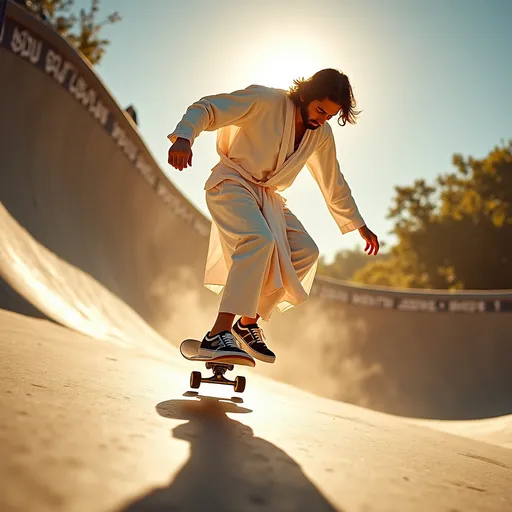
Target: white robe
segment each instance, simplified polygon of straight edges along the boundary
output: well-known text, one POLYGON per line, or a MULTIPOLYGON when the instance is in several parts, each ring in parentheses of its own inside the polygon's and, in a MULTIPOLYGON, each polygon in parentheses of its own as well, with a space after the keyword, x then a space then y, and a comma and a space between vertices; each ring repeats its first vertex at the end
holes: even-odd
MULTIPOLYGON (((343 235, 362 227, 365 223, 352 196, 350 188, 340 170, 332 130, 328 123, 315 130, 306 130, 299 146, 295 152, 295 105, 284 90, 253 85, 229 94, 221 94, 205 97, 190 106, 172 133, 167 136, 173 144, 177 138, 188 139, 192 145, 201 132, 217 130, 217 149, 220 159, 205 184, 205 190, 211 189, 226 179, 235 180, 242 184, 252 183, 265 189, 262 212, 275 238, 279 257, 272 261, 285 261, 289 252, 285 227, 282 223, 284 199, 278 192, 290 187, 300 171, 306 166, 319 186, 328 208, 343 235)), ((316 265, 299 282, 291 265, 272 264, 267 282, 271 283, 272 289, 263 289, 262 296, 274 294, 277 286, 282 288, 282 297, 277 308, 283 311, 306 300, 312 286, 316 265)), ((226 282, 229 266, 225 260, 217 227, 212 222, 204 285, 216 293, 221 292, 226 282)))

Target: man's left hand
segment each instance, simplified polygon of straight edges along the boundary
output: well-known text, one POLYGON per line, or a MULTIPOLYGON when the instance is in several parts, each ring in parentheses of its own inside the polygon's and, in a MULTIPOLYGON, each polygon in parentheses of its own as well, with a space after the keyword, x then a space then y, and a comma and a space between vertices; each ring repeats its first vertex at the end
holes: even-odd
POLYGON ((368 252, 368 255, 377 255, 379 248, 379 244, 377 236, 365 225, 358 230, 361 236, 366 242, 366 246, 364 250, 366 252, 368 252))

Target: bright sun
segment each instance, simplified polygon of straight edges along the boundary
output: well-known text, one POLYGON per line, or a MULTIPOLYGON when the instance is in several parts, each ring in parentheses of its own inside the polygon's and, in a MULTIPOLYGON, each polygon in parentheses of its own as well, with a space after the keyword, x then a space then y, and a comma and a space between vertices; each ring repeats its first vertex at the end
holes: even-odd
POLYGON ((247 64, 245 71, 253 83, 259 83, 267 86, 286 89, 292 85, 295 78, 307 78, 324 67, 329 67, 322 58, 321 45, 317 42, 305 39, 287 38, 282 37, 278 39, 274 38, 269 43, 268 39, 263 38, 253 45, 250 57, 246 60, 247 64))

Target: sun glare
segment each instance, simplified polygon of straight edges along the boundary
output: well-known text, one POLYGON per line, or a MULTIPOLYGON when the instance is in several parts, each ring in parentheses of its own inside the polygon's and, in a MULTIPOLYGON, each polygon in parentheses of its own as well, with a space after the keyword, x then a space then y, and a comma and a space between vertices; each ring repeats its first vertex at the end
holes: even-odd
POLYGON ((292 38, 272 39, 270 42, 264 38, 253 48, 253 52, 248 73, 253 81, 267 86, 286 89, 293 84, 293 80, 302 77, 307 78, 323 67, 322 53, 320 44, 310 40, 292 38))
POLYGON ((292 84, 294 79, 305 77, 305 78, 317 71, 311 58, 309 62, 305 62, 303 57, 289 53, 286 55, 280 54, 279 56, 273 55, 269 58, 265 58, 255 69, 254 72, 258 79, 265 85, 272 87, 287 89, 292 84))

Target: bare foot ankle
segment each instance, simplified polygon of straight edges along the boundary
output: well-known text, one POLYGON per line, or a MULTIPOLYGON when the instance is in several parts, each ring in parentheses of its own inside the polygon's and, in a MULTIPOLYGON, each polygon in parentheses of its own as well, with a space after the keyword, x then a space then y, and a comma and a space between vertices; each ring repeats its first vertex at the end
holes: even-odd
POLYGON ((240 319, 241 324, 245 326, 251 325, 252 324, 256 324, 259 318, 260 317, 252 318, 242 316, 240 319))
POLYGON ((216 328, 218 329, 212 329, 209 334, 210 338, 211 337, 215 336, 221 332, 228 330, 229 329, 216 328))
POLYGON ((210 336, 215 336, 221 332, 226 331, 231 332, 232 327, 235 315, 223 313, 220 313, 215 323, 210 332, 210 336))

